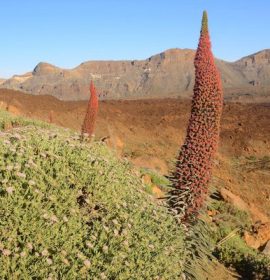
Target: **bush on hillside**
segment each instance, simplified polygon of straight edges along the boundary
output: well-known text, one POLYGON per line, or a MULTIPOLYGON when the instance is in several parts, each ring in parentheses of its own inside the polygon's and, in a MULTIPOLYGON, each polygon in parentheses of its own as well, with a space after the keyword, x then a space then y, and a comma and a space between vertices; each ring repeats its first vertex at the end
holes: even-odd
MULTIPOLYGON (((179 226, 163 207, 157 205, 154 199, 144 192, 139 178, 133 175, 128 162, 121 162, 111 154, 103 144, 97 143, 90 144, 78 141, 81 135, 51 127, 47 129, 48 125, 34 125, 24 119, 17 118, 17 123, 24 126, 1 132, 0 147, 0 279, 178 279, 182 272, 183 250, 182 232, 179 226)), ((11 122, 15 120, 5 113, 0 114, 0 124, 11 122)))
POLYGON ((211 237, 216 244, 223 240, 231 235, 226 241, 215 247, 214 254, 222 263, 229 267, 233 267, 242 278, 243 279, 251 280, 256 279, 270 279, 270 260, 268 257, 256 250, 248 247, 242 236, 243 231, 250 229, 252 224, 251 219, 247 213, 239 210, 224 201, 213 200, 211 206, 218 214, 214 217, 214 221, 211 226, 212 230, 211 233, 211 237), (239 229, 236 234, 230 235, 237 229, 239 229))

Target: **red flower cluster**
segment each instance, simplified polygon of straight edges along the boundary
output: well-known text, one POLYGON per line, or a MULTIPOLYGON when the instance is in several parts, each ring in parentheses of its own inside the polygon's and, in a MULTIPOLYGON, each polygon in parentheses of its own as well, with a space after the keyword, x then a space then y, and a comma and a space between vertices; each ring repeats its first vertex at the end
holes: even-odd
POLYGON ((86 134, 86 132, 89 136, 90 137, 93 135, 95 126, 98 109, 98 98, 96 93, 96 89, 94 85, 93 81, 91 81, 90 86, 90 91, 91 95, 89 101, 87 110, 84 121, 82 127, 82 134, 86 134))
POLYGON ((208 183, 211 177, 212 161, 217 150, 219 135, 221 112, 222 114, 223 95, 220 76, 214 62, 208 29, 207 13, 203 12, 201 34, 194 62, 195 68, 195 77, 194 94, 192 102, 192 109, 185 141, 180 151, 176 165, 176 169, 172 177, 172 189, 169 195, 169 205, 177 214, 182 221, 189 221, 197 215, 203 204, 206 197, 208 183))

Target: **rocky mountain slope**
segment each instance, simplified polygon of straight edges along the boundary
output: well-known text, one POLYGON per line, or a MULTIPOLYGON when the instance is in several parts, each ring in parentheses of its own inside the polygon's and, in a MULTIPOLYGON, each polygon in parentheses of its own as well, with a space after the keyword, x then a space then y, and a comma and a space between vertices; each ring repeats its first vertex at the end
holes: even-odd
MULTIPOLYGON (((195 51, 188 49, 169 49, 169 50, 153 56, 145 60, 121 61, 91 61, 85 62, 73 69, 63 69, 50 64, 41 62, 35 67, 33 71, 22 75, 16 75, 0 84, 1 88, 13 89, 36 95, 51 95, 63 100, 86 100, 89 96, 89 82, 92 78, 100 92, 101 98, 108 99, 129 99, 170 97, 181 96, 183 97, 191 95, 194 79, 194 71, 193 62, 195 51)), ((241 100, 246 101, 266 101, 270 100, 270 80, 268 79, 270 72, 270 50, 264 50, 257 53, 241 59, 233 63, 230 63, 222 60, 216 59, 216 63, 220 70, 225 91, 225 95, 227 99, 241 100)))
POLYGON ((234 63, 236 69, 237 69, 241 72, 245 79, 249 81, 250 84, 258 86, 270 86, 270 78, 269 80, 270 72, 270 50, 268 49, 269 50, 264 50, 249 56, 243 58, 239 60, 234 63))

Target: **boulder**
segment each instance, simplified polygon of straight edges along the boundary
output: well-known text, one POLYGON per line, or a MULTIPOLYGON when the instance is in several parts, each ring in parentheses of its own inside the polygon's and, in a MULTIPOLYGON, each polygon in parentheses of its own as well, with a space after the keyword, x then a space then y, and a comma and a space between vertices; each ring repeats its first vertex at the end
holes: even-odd
POLYGON ((142 176, 142 182, 146 185, 152 185, 152 180, 150 175, 148 174, 146 174, 142 176))
POLYGON ((7 111, 15 115, 20 115, 21 113, 19 109, 15 106, 14 105, 10 105, 7 107, 7 111))
POLYGON ((164 198, 165 193, 164 195, 164 193, 158 186, 154 185, 153 184, 152 191, 156 198, 164 198))
MULTIPOLYGON (((247 230, 244 234, 244 238, 247 245, 252 248, 257 249, 261 248, 265 246, 269 243, 270 239, 270 222, 263 224, 255 224, 253 227, 252 232, 247 232, 247 230)), ((268 245, 269 247, 270 245, 270 244, 268 245)))
POLYGON ((270 257, 270 239, 266 244, 266 245, 263 250, 262 253, 270 257))

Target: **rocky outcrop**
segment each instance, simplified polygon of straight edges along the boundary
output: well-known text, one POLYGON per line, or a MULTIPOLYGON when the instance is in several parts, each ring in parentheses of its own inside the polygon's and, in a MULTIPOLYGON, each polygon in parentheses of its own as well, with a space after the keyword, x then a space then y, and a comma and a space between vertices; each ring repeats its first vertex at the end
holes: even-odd
MULTIPOLYGON (((63 69, 44 62, 38 64, 31 73, 27 73, 24 75, 17 75, 3 82, 0 87, 5 88, 19 90, 30 94, 39 95, 51 95, 62 100, 85 100, 89 98, 88 89, 90 80, 93 80, 100 94, 101 98, 108 99, 130 99, 149 98, 172 97, 181 96, 185 97, 191 95, 194 83, 194 68, 193 63, 195 52, 189 49, 170 49, 145 60, 119 61, 88 61, 71 70, 63 69)), ((216 63, 220 71, 225 92, 227 98, 233 95, 239 96, 243 99, 249 94, 258 96, 258 87, 270 87, 270 66, 269 62, 270 50, 266 50, 242 59, 234 63, 230 63, 225 61, 216 59, 216 63), (230 89, 235 89, 232 93, 230 89)))
POLYGON ((243 58, 238 61, 234 63, 234 67, 240 71, 251 86, 270 86, 270 78, 269 80, 270 72, 270 50, 268 49, 267 49, 243 58))
POLYGON ((265 247, 270 240, 270 222, 269 217, 264 214, 253 204, 245 202, 244 200, 230 191, 224 188, 220 188, 220 194, 223 199, 238 209, 247 212, 250 216, 254 224, 251 231, 245 231, 243 236, 246 243, 249 247, 256 249, 261 249, 265 247))
POLYGON ((255 249, 260 249, 266 246, 270 240, 270 222, 268 222, 268 223, 256 225, 256 223, 253 227, 253 228, 252 232, 247 232, 247 230, 244 234, 244 238, 248 246, 255 249))
POLYGON ((262 252, 266 255, 270 257, 270 239, 266 244, 262 252))

